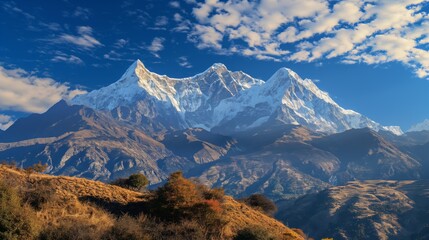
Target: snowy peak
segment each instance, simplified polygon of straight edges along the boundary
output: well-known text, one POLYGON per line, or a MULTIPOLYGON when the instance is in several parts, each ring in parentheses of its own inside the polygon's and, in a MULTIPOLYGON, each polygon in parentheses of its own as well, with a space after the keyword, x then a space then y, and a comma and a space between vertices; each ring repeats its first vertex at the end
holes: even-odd
POLYGON ((227 67, 224 64, 220 63, 214 63, 209 69, 213 70, 217 72, 223 72, 228 71, 227 67))
POLYGON ((228 133, 242 131, 270 123, 270 121, 277 121, 287 124, 301 125, 316 131, 332 133, 344 131, 353 128, 359 128, 368 127, 377 131, 382 129, 398 134, 402 132, 398 129, 391 127, 385 127, 354 111, 341 108, 326 92, 320 90, 312 80, 302 78, 289 68, 280 68, 266 82, 256 79, 241 71, 231 72, 223 63, 215 63, 203 72, 194 76, 185 78, 172 78, 154 73, 149 71, 140 60, 136 60, 127 70, 118 81, 108 86, 74 98, 70 103, 74 104, 85 105, 92 108, 117 112, 117 108, 126 107, 128 112, 117 115, 123 120, 121 116, 128 116, 126 121, 143 122, 165 122, 165 117, 169 119, 168 123, 177 122, 184 127, 199 127, 207 129, 222 129, 228 133))
POLYGON ((125 72, 121 77, 120 79, 127 79, 136 74, 138 71, 143 72, 149 72, 147 68, 144 65, 138 58, 137 60, 132 63, 131 65, 125 72))

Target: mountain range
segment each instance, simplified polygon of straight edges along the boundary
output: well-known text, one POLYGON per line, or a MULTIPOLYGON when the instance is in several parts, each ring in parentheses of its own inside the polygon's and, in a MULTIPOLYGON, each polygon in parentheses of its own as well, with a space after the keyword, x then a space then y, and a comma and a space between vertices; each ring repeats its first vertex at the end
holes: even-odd
POLYGON ((189 177, 195 177, 214 187, 223 187, 230 194, 240 197, 260 191, 273 199, 284 199, 317 192, 332 186, 345 184, 352 180, 387 179, 403 180, 426 178, 429 174, 426 169, 429 159, 425 146, 429 140, 429 132, 422 131, 403 134, 399 128, 384 126, 354 111, 342 108, 310 80, 301 78, 290 69, 281 68, 266 81, 256 79, 241 71, 229 71, 224 64, 215 64, 202 73, 188 78, 176 79, 150 72, 138 59, 128 69, 118 81, 110 85, 76 97, 69 101, 60 101, 44 113, 31 115, 18 120, 4 132, 0 132, 0 160, 14 161, 20 166, 28 166, 40 161, 48 164, 48 172, 57 175, 70 175, 105 181, 112 181, 138 171, 144 173, 154 186, 164 181, 171 172, 181 170, 189 177))
POLYGON ((150 125, 154 130, 169 129, 204 128, 209 131, 218 132, 227 135, 248 130, 263 125, 269 126, 275 121, 279 121, 286 125, 291 124, 304 126, 312 130, 331 133, 344 131, 348 129, 369 127, 375 130, 387 130, 399 135, 403 132, 397 127, 385 127, 352 110, 346 110, 342 108, 331 99, 328 94, 318 89, 316 85, 309 79, 303 80, 292 70, 285 68, 281 68, 269 79, 265 82, 254 78, 240 71, 236 72, 229 71, 225 65, 217 63, 202 73, 192 77, 179 79, 160 75, 151 72, 137 59, 118 81, 108 86, 77 97, 71 100, 71 104, 78 105, 84 105, 93 109, 110 111, 114 117, 120 120, 141 125, 144 129, 150 125))

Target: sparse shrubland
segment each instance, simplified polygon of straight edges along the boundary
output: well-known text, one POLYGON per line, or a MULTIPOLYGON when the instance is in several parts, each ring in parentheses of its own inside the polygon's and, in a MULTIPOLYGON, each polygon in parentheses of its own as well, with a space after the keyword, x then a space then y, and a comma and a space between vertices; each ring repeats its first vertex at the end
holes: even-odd
POLYGON ((11 240, 30 239, 28 240, 35 239, 38 235, 41 229, 41 225, 37 218, 36 213, 33 209, 23 202, 19 194, 16 189, 1 182, 0 183, 0 239, 11 240))
POLYGON ((258 237, 264 234, 265 238, 247 238, 251 239, 304 239, 280 223, 225 195, 222 189, 212 189, 184 178, 181 172, 172 173, 165 185, 152 192, 140 192, 148 184, 140 176, 136 185, 132 185, 133 191, 119 187, 85 179, 66 177, 56 177, 33 172, 30 176, 27 171, 0 164, 0 239, 11 240, 19 239, 50 240, 63 239, 84 240, 88 239, 103 240, 136 240, 175 239, 179 240, 192 239, 198 240, 203 239, 240 239, 247 234, 258 237))

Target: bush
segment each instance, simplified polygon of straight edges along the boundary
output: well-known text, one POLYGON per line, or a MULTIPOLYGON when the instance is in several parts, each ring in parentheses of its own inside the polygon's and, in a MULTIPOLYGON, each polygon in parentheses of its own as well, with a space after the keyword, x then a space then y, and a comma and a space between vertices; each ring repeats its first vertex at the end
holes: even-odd
POLYGON ((125 188, 133 190, 140 191, 146 188, 149 183, 149 180, 143 174, 139 173, 135 174, 130 175, 128 178, 120 178, 110 183, 113 185, 119 186, 125 188))
POLYGON ((275 203, 263 195, 261 194, 253 194, 248 197, 241 200, 243 201, 243 202, 251 207, 262 211, 268 215, 272 216, 277 210, 275 203))
POLYGON ((162 218, 169 220, 177 221, 183 218, 188 218, 194 216, 189 212, 189 208, 198 203, 202 201, 202 197, 197 189, 196 185, 187 179, 183 177, 182 172, 176 172, 171 174, 166 184, 158 189, 156 192, 156 196, 154 200, 155 206, 162 218))
POLYGON ((215 200, 222 201, 225 195, 224 190, 222 188, 218 188, 210 189, 206 187, 203 192, 203 195, 206 200, 215 200))
POLYGON ((40 231, 40 226, 37 221, 37 216, 33 209, 26 205, 22 203, 22 200, 16 190, 0 182, 0 239, 10 240, 27 239, 35 239, 40 231))
POLYGON ((23 195, 23 200, 36 210, 41 210, 43 205, 49 202, 51 202, 55 200, 55 187, 48 181, 43 181, 36 183, 30 188, 25 189, 23 195))
POLYGON ((249 227, 238 231, 236 236, 232 239, 237 240, 275 240, 276 238, 270 234, 267 230, 254 226, 256 227, 249 227))
POLYGON ((127 183, 130 187, 135 189, 137 190, 141 190, 145 188, 149 183, 149 180, 143 174, 139 173, 135 174, 132 174, 128 179, 127 183))
POLYGON ((25 169, 28 173, 36 172, 38 173, 42 173, 46 170, 48 166, 47 164, 43 164, 40 162, 37 163, 25 169))

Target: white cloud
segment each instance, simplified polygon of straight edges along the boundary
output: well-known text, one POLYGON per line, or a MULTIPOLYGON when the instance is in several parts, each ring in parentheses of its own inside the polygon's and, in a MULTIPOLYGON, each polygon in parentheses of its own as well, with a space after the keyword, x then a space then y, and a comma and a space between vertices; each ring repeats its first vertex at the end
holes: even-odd
POLYGON ((5 130, 11 126, 14 122, 13 118, 10 116, 2 114, 0 114, 0 128, 1 130, 5 130))
POLYGON ((175 8, 180 8, 180 2, 178 1, 172 1, 168 4, 172 7, 175 8))
POLYGON ((165 16, 160 16, 156 18, 155 22, 155 26, 158 27, 162 27, 167 25, 168 23, 168 18, 165 16))
POLYGON ((240 54, 266 60, 316 61, 322 59, 338 58, 340 62, 351 64, 359 62, 370 64, 377 64, 395 61, 404 63, 414 69, 417 76, 422 77, 429 77, 429 54, 428 50, 429 38, 429 16, 426 10, 429 6, 429 0, 346 0, 340 1, 318 0, 262 0, 258 1, 238 0, 206 0, 202 3, 194 3, 192 14, 196 21, 189 26, 188 39, 196 44, 197 48, 210 48, 221 54, 240 54))
POLYGON ((91 13, 91 11, 87 8, 80 7, 78 6, 75 10, 72 15, 75 17, 78 17, 84 19, 88 19, 91 13))
POLYGON ((0 89, 0 110, 9 110, 27 112, 33 112, 40 113, 46 110, 61 99, 70 99, 79 94, 85 93, 85 91, 77 89, 72 89, 66 84, 57 82, 50 78, 40 78, 32 75, 21 69, 6 69, 0 65, 0 85, 2 86, 0 89))
POLYGON ((122 39, 118 39, 114 45, 114 47, 118 48, 122 48, 128 44, 129 42, 129 40, 124 39, 120 38, 122 39))
POLYGON ((158 53, 164 49, 164 45, 163 44, 165 40, 164 38, 159 37, 155 37, 151 43, 150 46, 147 47, 147 51, 148 49, 154 56, 158 58, 160 57, 158 53))
POLYGON ((181 56, 180 58, 179 56, 178 63, 179 65, 185 68, 191 68, 193 67, 192 64, 191 64, 186 56, 181 56))
POLYGON ((184 19, 183 18, 179 13, 175 13, 173 17, 174 17, 174 21, 179 22, 180 22, 184 19))
POLYGON ((56 56, 51 59, 54 62, 64 62, 74 64, 81 65, 85 63, 78 57, 74 55, 69 55, 61 53, 60 54, 56 56))
POLYGON ((91 27, 87 26, 78 26, 77 31, 78 35, 64 34, 61 35, 57 38, 53 40, 53 42, 58 43, 66 43, 73 44, 86 49, 93 48, 98 46, 102 46, 101 42, 94 38, 93 35, 93 30, 91 27))
POLYGON ((191 40, 196 39, 194 40, 197 44, 197 48, 207 48, 222 49, 221 40, 222 42, 223 35, 213 27, 209 26, 199 25, 195 25, 193 31, 189 37, 191 40))

